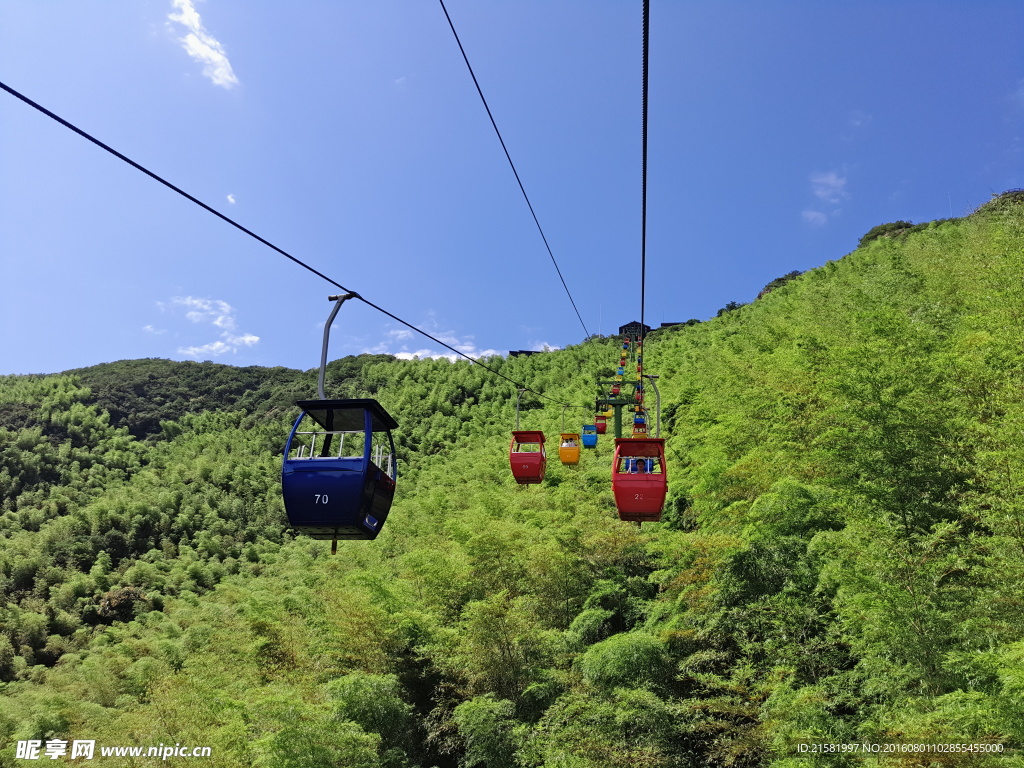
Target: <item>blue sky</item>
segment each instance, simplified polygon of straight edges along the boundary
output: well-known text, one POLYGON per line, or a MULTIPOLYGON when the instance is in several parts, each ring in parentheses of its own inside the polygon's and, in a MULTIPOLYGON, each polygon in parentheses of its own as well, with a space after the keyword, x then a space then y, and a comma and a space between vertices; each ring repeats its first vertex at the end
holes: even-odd
MULTIPOLYGON (((0 79, 377 304, 472 354, 578 343, 584 336, 515 183, 438 4, 429 0, 326 1, 178 0, 5 0, 0 5, 0 79)), ((1024 4, 1017 2, 760 2, 652 0, 651 25, 647 322, 710 318, 729 301, 748 301, 773 278, 842 257, 877 223, 962 216, 997 192, 1024 186, 1024 4)), ((0 92, 0 373, 53 372, 117 359, 151 357, 310 368, 319 363, 319 338, 333 288, 8 95, 0 92)), ((446 1, 449 10, 588 330, 606 333, 639 316, 641 3, 605 0, 446 1)), ((410 355, 445 351, 365 306, 350 301, 336 322, 331 357, 368 351, 410 355)))

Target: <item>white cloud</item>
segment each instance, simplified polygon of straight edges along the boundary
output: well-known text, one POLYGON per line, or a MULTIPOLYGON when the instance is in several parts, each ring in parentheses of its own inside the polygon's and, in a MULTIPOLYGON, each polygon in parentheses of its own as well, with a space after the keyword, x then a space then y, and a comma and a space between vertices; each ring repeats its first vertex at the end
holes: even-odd
POLYGON ((1018 85, 1015 91, 1010 96, 1010 101, 1019 107, 1024 107, 1024 78, 1018 82, 1018 85))
POLYGON ((848 179, 835 171, 811 174, 810 181, 814 195, 821 200, 831 204, 837 204, 850 196, 845 189, 848 179))
POLYGON ((242 346, 251 347, 260 341, 259 337, 252 334, 244 334, 239 336, 230 335, 226 335, 225 338, 229 344, 235 347, 242 346))
POLYGON ((236 199, 234 195, 232 194, 228 194, 227 197, 227 201, 232 205, 236 204, 236 199))
POLYGON ((859 110, 854 110, 850 115, 850 119, 849 123, 851 128, 856 129, 867 127, 873 120, 873 116, 866 112, 859 110))
POLYGON ((399 352, 394 354, 394 357, 405 360, 410 360, 416 358, 422 359, 429 358, 435 358, 440 357, 430 349, 422 349, 414 352, 399 352))
POLYGON ((223 341, 217 341, 205 345, 199 346, 183 347, 178 349, 178 353, 186 356, 195 357, 216 357, 230 351, 236 351, 223 341))
MULTIPOLYGON (((414 332, 406 329, 387 330, 388 339, 370 348, 364 348, 361 352, 372 354, 389 354, 399 359, 411 359, 415 357, 422 359, 447 359, 452 361, 465 359, 460 355, 445 349, 440 350, 429 348, 410 349, 408 344, 396 344, 413 339, 414 332)), ((474 359, 505 354, 494 349, 479 349, 475 344, 472 336, 461 338, 451 331, 443 332, 427 329, 438 340, 467 356, 474 359)), ((432 319, 428 325, 434 324, 432 319)))
POLYGON ((192 0, 172 0, 172 6, 179 11, 168 14, 168 19, 181 25, 187 30, 187 34, 179 40, 188 55, 203 64, 203 74, 215 84, 226 89, 232 88, 239 83, 221 43, 207 32, 203 26, 199 15, 192 4, 192 0))
POLYGON ((152 334, 158 335, 166 332, 166 329, 156 329, 152 324, 148 324, 141 329, 152 334))
POLYGON ((828 218, 825 213, 814 210, 806 209, 800 213, 804 221, 810 224, 817 226, 823 225, 827 222, 828 218))
POLYGON ((843 172, 835 170, 824 172, 817 172, 810 174, 808 178, 812 193, 819 201, 812 207, 805 208, 801 213, 802 220, 813 226, 823 226, 833 217, 841 213, 840 204, 849 199, 850 195, 846 189, 848 181, 844 168, 843 172))
MULTIPOLYGON (((240 347, 252 347, 260 341, 259 337, 253 334, 244 332, 236 332, 237 324, 233 307, 225 301, 188 296, 188 297, 172 297, 170 305, 187 309, 185 317, 193 323, 200 324, 209 324, 221 331, 219 339, 203 345, 180 347, 177 353, 191 357, 214 357, 228 353, 236 353, 240 347)), ((169 305, 158 301, 158 305, 163 309, 169 305)))
POLYGON ((540 351, 544 352, 551 351, 555 351, 561 349, 560 347, 541 341, 537 341, 532 343, 530 349, 534 351, 540 351))
POLYGON ((183 306, 190 309, 185 316, 194 323, 210 322, 216 326, 228 330, 233 330, 235 326, 235 321, 233 316, 234 308, 226 302, 219 300, 190 297, 173 297, 171 301, 174 305, 183 306))

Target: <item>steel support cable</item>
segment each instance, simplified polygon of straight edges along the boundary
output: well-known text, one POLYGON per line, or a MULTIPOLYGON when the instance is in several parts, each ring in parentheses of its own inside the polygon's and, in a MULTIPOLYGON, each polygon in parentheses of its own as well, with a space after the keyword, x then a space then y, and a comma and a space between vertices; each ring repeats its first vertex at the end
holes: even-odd
POLYGON ((446 7, 443 0, 439 0, 440 4, 448 22, 472 79, 519 187, 558 276, 587 337, 591 335, 584 322, 559 267, 530 200, 487 102, 480 85, 446 7))
POLYGON ((642 87, 642 204, 641 247, 641 321, 640 337, 642 342, 644 335, 646 259, 647 199, 648 151, 648 81, 649 59, 649 0, 643 0, 643 64, 642 87))
POLYGON ((641 278, 639 348, 637 375, 639 402, 645 413, 643 381, 643 357, 645 353, 643 346, 645 335, 645 304, 646 258, 648 146, 648 82, 649 60, 649 0, 643 0, 642 86, 642 191, 641 234, 641 278))
POLYGON ((557 404, 565 406, 565 403, 531 389, 471 357, 404 320, 396 315, 363 297, 357 292, 346 287, 200 200, 66 120, 2 82, 0 88, 30 106, 168 188, 249 236, 329 283, 344 291, 365 304, 408 328, 516 386, 557 404))
POLYGON ((214 215, 270 248, 346 292, 351 291, 310 266, 305 264, 272 243, 266 240, 200 200, 151 171, 34 101, 0 81, 0 88, 123 161, 214 215))

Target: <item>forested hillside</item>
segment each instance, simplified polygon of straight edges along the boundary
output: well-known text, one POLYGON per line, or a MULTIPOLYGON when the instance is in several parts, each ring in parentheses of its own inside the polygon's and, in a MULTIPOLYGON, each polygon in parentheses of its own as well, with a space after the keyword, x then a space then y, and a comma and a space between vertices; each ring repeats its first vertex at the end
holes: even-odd
MULTIPOLYGON (((469 363, 365 355, 330 363, 326 389, 332 397, 375 397, 396 417, 400 465, 396 503, 377 541, 330 544, 292 535, 279 494, 281 451, 299 400, 315 394, 315 373, 152 360, 122 361, 56 375, 0 377, 0 766, 16 766, 18 740, 95 739, 98 745, 210 745, 209 766, 439 768, 682 768, 690 766, 1024 766, 1024 357, 1024 209, 1019 194, 1006 194, 962 220, 872 229, 855 252, 802 275, 788 275, 757 299, 709 321, 656 331, 644 346, 644 368, 659 375, 670 487, 664 522, 638 527, 617 521, 610 488, 611 437, 571 468, 551 460, 542 486, 515 486, 506 455, 517 393, 508 383, 469 363), (808 753, 800 744, 996 744, 1006 752, 808 753)), ((552 398, 582 404, 592 401, 594 377, 611 373, 618 341, 595 338, 573 348, 525 357, 489 359, 488 365, 552 398)), ((563 410, 536 398, 523 401, 522 426, 558 435, 563 410)), ((153 758, 96 757, 105 765, 153 765, 153 758)))

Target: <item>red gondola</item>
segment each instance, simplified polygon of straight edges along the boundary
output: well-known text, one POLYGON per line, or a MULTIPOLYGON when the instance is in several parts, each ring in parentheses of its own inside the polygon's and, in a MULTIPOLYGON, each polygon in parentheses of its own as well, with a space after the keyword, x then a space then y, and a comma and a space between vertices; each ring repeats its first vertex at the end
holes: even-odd
POLYGON ((595 415, 595 427, 598 434, 606 434, 607 428, 607 418, 604 414, 595 415))
POLYGON ((613 493, 620 520, 635 522, 656 522, 660 521, 667 490, 667 475, 665 461, 664 438, 617 438, 612 473, 613 493))
POLYGON ((510 466, 517 483, 522 484, 538 484, 542 482, 545 474, 546 466, 546 456, 544 446, 545 437, 543 431, 514 431, 509 454, 510 466))

